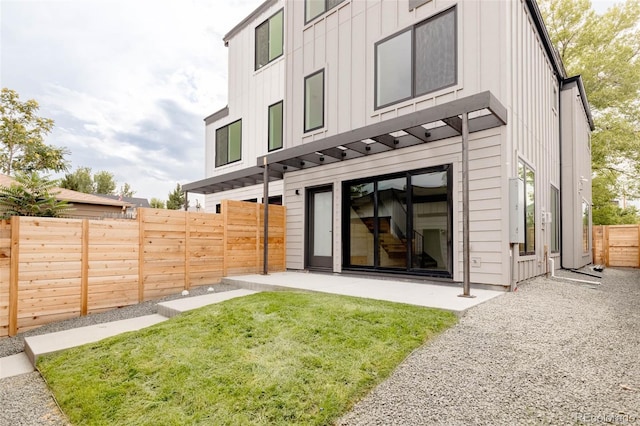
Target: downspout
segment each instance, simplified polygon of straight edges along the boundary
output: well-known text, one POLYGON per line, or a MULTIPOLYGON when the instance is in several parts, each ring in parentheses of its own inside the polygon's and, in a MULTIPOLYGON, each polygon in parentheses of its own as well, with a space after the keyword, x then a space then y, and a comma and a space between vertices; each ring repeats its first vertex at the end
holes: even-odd
MULTIPOLYGON (((560 266, 563 270, 564 268, 563 226, 564 226, 562 218, 563 216, 563 212, 564 184, 562 176, 563 164, 562 147, 563 149, 562 132, 562 103, 561 99, 562 87, 562 79, 558 77, 558 91, 557 95, 558 99, 558 118, 559 164, 559 177, 560 195, 559 204, 560 218, 555 220, 559 220, 559 228, 560 236, 559 240, 560 248, 559 246, 560 254, 560 266)), ((555 263, 551 263, 552 268, 555 263)), ((554 270, 552 270, 552 277, 554 273, 554 270)))
POLYGON ((264 160, 263 183, 263 195, 264 217, 264 227, 263 231, 264 235, 263 252, 263 275, 268 275, 268 224, 269 202, 269 174, 268 167, 267 158, 265 155, 264 160))
POLYGON ((576 279, 565 277, 557 277, 555 276, 554 265, 554 260, 550 257, 548 261, 550 263, 551 275, 552 279, 564 280, 572 282, 591 284, 595 285, 599 285, 602 283, 598 281, 593 281, 576 279))

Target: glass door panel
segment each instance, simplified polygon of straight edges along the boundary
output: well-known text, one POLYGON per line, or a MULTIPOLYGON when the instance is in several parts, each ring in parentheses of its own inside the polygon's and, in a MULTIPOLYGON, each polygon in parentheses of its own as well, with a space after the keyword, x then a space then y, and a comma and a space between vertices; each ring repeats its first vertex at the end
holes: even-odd
POLYGON ((333 264, 333 240, 332 236, 333 226, 333 191, 331 187, 308 189, 307 196, 308 203, 307 208, 307 263, 310 268, 332 268, 333 264))
POLYGON ((348 186, 350 199, 349 212, 350 249, 349 258, 349 264, 356 266, 374 266, 374 227, 375 223, 374 198, 374 183, 363 183, 348 186))
POLYGON ((377 186, 378 202, 377 219, 378 217, 378 233, 377 244, 379 256, 379 266, 387 268, 401 268, 406 269, 407 263, 407 216, 406 195, 407 177, 403 177, 379 181, 377 186))

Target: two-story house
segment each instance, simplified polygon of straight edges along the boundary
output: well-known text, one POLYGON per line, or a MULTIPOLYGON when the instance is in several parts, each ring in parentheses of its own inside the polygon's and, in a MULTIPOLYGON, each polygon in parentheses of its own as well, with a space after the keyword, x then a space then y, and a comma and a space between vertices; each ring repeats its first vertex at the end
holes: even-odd
POLYGON ((506 287, 546 272, 551 257, 559 267, 578 268, 591 262, 591 191, 590 136, 593 124, 580 77, 568 77, 551 42, 535 0, 482 1, 462 0, 267 0, 223 38, 229 50, 229 105, 206 118, 206 179, 183 186, 187 192, 204 193, 206 210, 214 212, 223 198, 262 201, 266 192, 270 203, 283 203, 287 208, 287 268, 434 278, 506 287))

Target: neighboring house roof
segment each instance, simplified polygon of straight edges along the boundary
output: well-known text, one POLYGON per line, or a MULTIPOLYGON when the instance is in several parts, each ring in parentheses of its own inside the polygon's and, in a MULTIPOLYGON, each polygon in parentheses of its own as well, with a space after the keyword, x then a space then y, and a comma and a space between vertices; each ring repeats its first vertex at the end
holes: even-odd
MULTIPOLYGON (((111 206, 126 207, 132 205, 129 203, 124 201, 114 200, 99 196, 57 187, 51 192, 54 192, 57 200, 66 201, 73 203, 77 203, 97 205, 111 206)), ((17 182, 11 177, 0 173, 0 185, 6 186, 8 187, 17 182)))
POLYGON ((141 208, 150 208, 149 200, 145 198, 135 197, 122 197, 118 195, 97 194, 98 196, 114 200, 119 200, 124 202, 134 207, 141 208))

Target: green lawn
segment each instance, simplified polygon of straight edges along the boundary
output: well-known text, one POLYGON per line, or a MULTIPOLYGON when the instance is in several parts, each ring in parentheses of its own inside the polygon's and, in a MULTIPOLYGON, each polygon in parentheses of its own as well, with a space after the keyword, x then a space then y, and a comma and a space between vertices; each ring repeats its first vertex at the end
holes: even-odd
POLYGON ((193 311, 152 327, 40 358, 37 365, 72 424, 171 425, 201 424, 230 425, 257 424, 331 424, 387 376, 411 351, 456 322, 456 316, 449 312, 400 304, 317 293, 282 292, 265 292, 232 300, 193 311))

